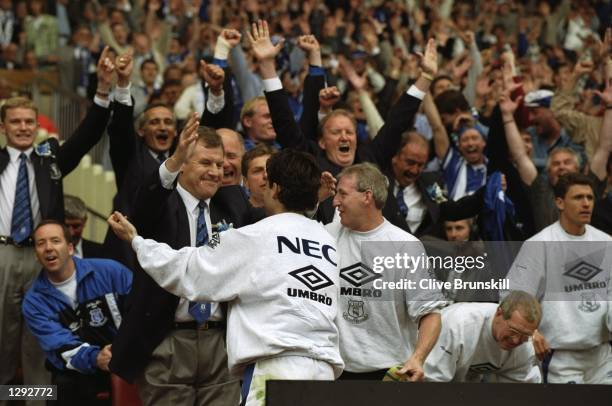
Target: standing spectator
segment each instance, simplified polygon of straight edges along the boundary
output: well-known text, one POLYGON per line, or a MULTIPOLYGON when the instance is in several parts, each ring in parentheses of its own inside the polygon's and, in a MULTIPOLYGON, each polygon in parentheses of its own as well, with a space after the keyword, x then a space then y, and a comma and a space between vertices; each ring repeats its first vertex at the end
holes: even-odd
POLYGON ((7 147, 0 149, 0 246, 0 288, 4 299, 0 311, 0 383, 5 384, 12 379, 18 364, 17 358, 21 354, 25 384, 43 384, 49 381, 38 346, 32 339, 28 329, 22 330, 23 325, 19 310, 26 290, 35 276, 36 269, 31 233, 43 218, 64 221, 64 210, 62 178, 76 168, 82 158, 101 138, 110 114, 107 97, 110 91, 114 67, 105 49, 98 65, 98 94, 84 119, 71 137, 60 146, 57 139, 51 138, 37 146, 33 145, 38 126, 37 120, 38 108, 29 100, 22 97, 15 97, 6 101, 0 109, 1 127, 7 138, 7 147), (21 344, 21 353, 17 350, 21 344))
POLYGON ((98 259, 80 259, 74 256, 74 248, 67 227, 54 220, 45 220, 38 225, 33 234, 36 256, 43 268, 24 298, 23 313, 26 322, 45 352, 52 375, 52 384, 57 386, 57 405, 74 405, 79 404, 98 405, 105 404, 97 399, 98 392, 110 391, 110 376, 108 372, 108 364, 112 356, 111 344, 121 324, 125 298, 130 290, 132 282, 132 272, 115 261, 98 259))
POLYGON ((41 66, 57 63, 56 50, 59 46, 58 22, 56 17, 48 14, 44 14, 45 8, 45 4, 44 0, 32 0, 30 3, 31 16, 26 19, 26 24, 25 28, 26 34, 26 48, 33 51, 34 55, 41 66))
POLYGON ((87 208, 84 202, 78 197, 65 194, 64 199, 65 220, 64 222, 69 231, 71 236, 71 240, 74 250, 73 256, 80 258, 103 258, 107 257, 103 245, 87 239, 83 238, 82 235, 88 219, 87 208))

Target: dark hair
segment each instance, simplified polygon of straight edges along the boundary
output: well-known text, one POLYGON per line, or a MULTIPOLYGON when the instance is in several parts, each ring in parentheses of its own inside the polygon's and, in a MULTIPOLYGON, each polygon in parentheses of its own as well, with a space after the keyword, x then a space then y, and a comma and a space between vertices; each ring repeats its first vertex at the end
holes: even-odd
POLYGON ((566 195, 570 187, 576 185, 583 185, 588 186, 594 191, 593 183, 589 177, 583 174, 579 173, 568 173, 559 177, 558 181, 554 187, 554 193, 555 197, 563 199, 566 195))
POLYGON ((278 152, 277 149, 264 143, 260 143, 252 149, 248 151, 243 155, 241 163, 241 167, 242 175, 246 178, 248 171, 248 167, 251 161, 259 157, 268 155, 272 155, 278 152))
POLYGON ((140 66, 140 71, 142 71, 146 63, 147 64, 154 64, 157 69, 159 70, 159 66, 157 62, 152 58, 150 58, 143 61, 140 66))
POLYGON ((318 192, 320 184, 321 171, 313 156, 304 152, 297 151, 290 149, 285 149, 273 155, 268 159, 266 167, 268 182, 270 188, 275 182, 280 188, 278 199, 288 211, 300 212, 315 209, 318 199, 318 192))
POLYGON ((440 114, 454 114, 457 110, 462 111, 470 111, 470 107, 468 102, 461 92, 457 90, 446 90, 437 96, 434 101, 437 108, 440 114))
POLYGON ((433 80, 430 85, 430 88, 433 89, 438 82, 442 80, 447 80, 451 82, 453 82, 453 80, 449 75, 445 75, 441 74, 443 75, 436 76, 433 80))
POLYGON ((41 221, 35 228, 32 234, 32 236, 35 243, 35 239, 34 237, 37 231, 44 226, 51 224, 57 225, 57 226, 61 227, 65 239, 67 243, 71 243, 72 245, 72 238, 70 232, 68 228, 65 224, 58 221, 54 219, 48 219, 41 221))
POLYGON ((415 130, 408 130, 403 133, 401 137, 400 143, 395 156, 399 156, 404 147, 409 144, 417 144, 423 146, 429 153, 430 149, 429 143, 427 139, 422 135, 415 130))

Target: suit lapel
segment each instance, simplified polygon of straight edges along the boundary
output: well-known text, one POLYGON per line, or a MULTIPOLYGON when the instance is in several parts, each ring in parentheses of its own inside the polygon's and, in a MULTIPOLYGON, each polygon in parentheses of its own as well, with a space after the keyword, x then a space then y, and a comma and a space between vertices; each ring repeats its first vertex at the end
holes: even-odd
POLYGON ((50 197, 51 191, 50 192, 51 182, 48 178, 48 174, 49 168, 45 166, 44 158, 37 155, 34 151, 31 155, 32 163, 34 168, 36 188, 40 207, 40 212, 43 219, 46 217, 49 212, 50 197))
POLYGON ((172 195, 172 205, 174 209, 176 221, 176 247, 180 248, 184 247, 191 246, 191 237, 190 233, 189 222, 186 210, 187 210, 182 199, 179 194, 175 189, 172 195))
POLYGON ((0 148, 0 173, 2 173, 6 168, 10 160, 10 157, 7 149, 6 148, 2 148, 1 150, 0 148))

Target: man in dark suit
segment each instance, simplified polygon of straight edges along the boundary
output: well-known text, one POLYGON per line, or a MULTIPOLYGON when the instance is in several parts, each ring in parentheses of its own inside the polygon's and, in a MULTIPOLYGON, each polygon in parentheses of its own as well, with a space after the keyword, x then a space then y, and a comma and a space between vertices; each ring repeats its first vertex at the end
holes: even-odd
POLYGON ((70 232, 74 248, 74 252, 73 256, 80 258, 106 258, 105 251, 103 245, 87 239, 83 238, 82 234, 88 220, 87 208, 84 202, 78 197, 70 195, 64 195, 65 224, 68 228, 70 232))
MULTIPOLYGON (((111 371, 127 380, 138 384, 141 398, 145 404, 165 404, 172 399, 182 399, 181 404, 208 405, 220 405, 237 404, 239 397, 238 381, 230 377, 227 367, 227 357, 225 349, 225 317, 222 305, 190 303, 167 292, 156 284, 152 278, 141 270, 135 273, 131 301, 131 308, 113 344, 113 358, 110 364, 111 371)), ((133 220, 143 236, 167 243, 174 249, 214 243, 220 231, 228 225, 238 227, 252 223, 251 210, 239 186, 228 186, 219 188, 223 174, 224 151, 221 138, 213 129, 198 126, 197 116, 192 116, 184 129, 175 153, 140 187, 133 210, 133 220), (188 151, 189 143, 193 144, 193 137, 198 137, 195 146, 188 151)))
POLYGON ((442 186, 441 177, 438 172, 428 173, 423 173, 429 154, 429 145, 426 139, 419 134, 411 131, 403 134, 398 152, 391 160, 391 171, 387 175, 389 181, 388 196, 386 203, 383 209, 383 215, 393 224, 418 237, 427 234, 437 234, 440 214, 439 201, 436 201, 435 191, 439 190, 441 199, 442 186))
POLYGON ((64 220, 64 211, 62 178, 76 168, 82 158, 100 139, 105 129, 110 112, 108 108, 113 66, 109 59, 104 54, 98 67, 98 89, 95 101, 74 134, 60 146, 57 140, 52 138, 34 148, 33 144, 38 127, 36 106, 26 98, 18 97, 7 100, 0 110, 1 128, 6 135, 7 147, 0 149, 0 259, 0 295, 3 299, 0 305, 0 384, 5 384, 13 378, 18 364, 17 356, 21 353, 25 384, 40 384, 49 383, 48 373, 44 370, 44 355, 27 329, 22 329, 21 305, 24 293, 30 285, 38 269, 32 247, 31 233, 42 219, 64 220))

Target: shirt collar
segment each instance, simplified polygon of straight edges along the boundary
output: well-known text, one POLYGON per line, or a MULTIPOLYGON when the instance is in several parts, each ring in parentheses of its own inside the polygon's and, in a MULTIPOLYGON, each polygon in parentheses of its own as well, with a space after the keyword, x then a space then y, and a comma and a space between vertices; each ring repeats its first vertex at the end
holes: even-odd
POLYGON ((19 157, 22 152, 25 153, 28 159, 29 160, 33 151, 33 147, 31 147, 24 151, 22 151, 10 146, 7 146, 7 150, 9 154, 11 163, 12 162, 17 162, 19 159, 19 157))
MULTIPOLYGON (((190 213, 197 213, 198 207, 200 200, 195 197, 178 183, 177 184, 177 191, 181 197, 186 208, 190 213)), ((210 198, 204 200, 207 206, 210 206, 210 198)))

